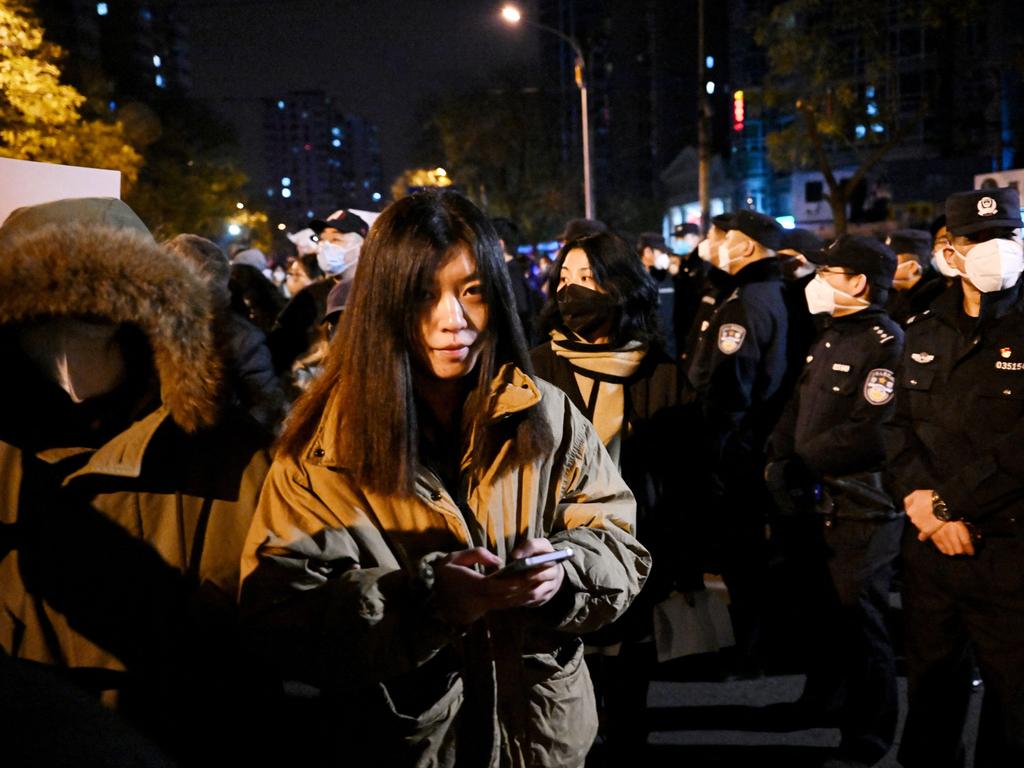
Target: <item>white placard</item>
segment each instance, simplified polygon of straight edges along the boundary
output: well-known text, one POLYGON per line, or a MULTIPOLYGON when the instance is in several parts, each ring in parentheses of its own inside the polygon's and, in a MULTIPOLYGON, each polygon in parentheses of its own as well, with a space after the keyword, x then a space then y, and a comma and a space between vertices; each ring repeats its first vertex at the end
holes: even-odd
POLYGON ((67 198, 100 197, 120 198, 121 175, 119 171, 60 165, 4 158, 0 158, 0 224, 4 221, 12 211, 18 208, 67 198))

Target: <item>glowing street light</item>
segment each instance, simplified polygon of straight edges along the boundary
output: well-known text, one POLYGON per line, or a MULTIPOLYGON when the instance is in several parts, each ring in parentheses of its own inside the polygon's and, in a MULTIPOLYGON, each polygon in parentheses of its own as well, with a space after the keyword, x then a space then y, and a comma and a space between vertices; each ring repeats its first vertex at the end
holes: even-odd
POLYGON ((510 24, 517 24, 522 18, 521 13, 516 6, 510 4, 503 7, 501 13, 503 19, 510 24))
POLYGON ((240 235, 242 231, 240 225, 233 223, 228 226, 227 230, 230 235, 236 237, 240 235))
POLYGON ((239 210, 243 210, 245 207, 244 203, 240 202, 236 202, 236 208, 239 210))
POLYGON ((590 147, 587 87, 585 77, 585 60, 581 49, 576 40, 557 29, 525 18, 519 8, 512 4, 506 4, 501 11, 501 18, 510 25, 515 25, 521 22, 541 30, 554 34, 569 45, 575 54, 574 74, 581 98, 581 125, 583 160, 583 177, 585 212, 586 218, 595 218, 595 214, 591 178, 590 147))

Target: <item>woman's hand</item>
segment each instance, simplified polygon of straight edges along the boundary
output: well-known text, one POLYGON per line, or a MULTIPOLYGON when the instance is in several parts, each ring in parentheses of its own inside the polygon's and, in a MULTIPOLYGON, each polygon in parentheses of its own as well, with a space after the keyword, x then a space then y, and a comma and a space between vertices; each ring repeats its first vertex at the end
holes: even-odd
MULTIPOLYGON (((519 601, 515 604, 519 607, 533 607, 545 604, 560 590, 565 573, 562 562, 556 562, 520 573, 494 579, 515 583, 514 597, 519 601)), ((547 538, 537 538, 528 540, 514 549, 510 554, 512 560, 554 551, 553 547, 547 538)))

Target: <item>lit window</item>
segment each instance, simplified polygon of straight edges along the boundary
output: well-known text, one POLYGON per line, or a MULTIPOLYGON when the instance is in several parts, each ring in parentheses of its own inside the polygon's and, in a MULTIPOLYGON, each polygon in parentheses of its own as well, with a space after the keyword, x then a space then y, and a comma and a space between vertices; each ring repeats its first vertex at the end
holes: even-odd
POLYGON ((154 80, 157 87, 161 88, 165 88, 165 79, 161 74, 157 74, 154 80))
POLYGON ((102 16, 107 16, 109 12, 108 4, 105 2, 97 3, 96 8, 97 15, 102 16))
POLYGON ((872 132, 879 134, 884 133, 885 129, 883 125, 879 123, 872 123, 871 128, 872 132))
POLYGON ((875 87, 872 85, 868 85, 865 90, 865 94, 866 98, 871 99, 875 98, 875 87))
POLYGON ((340 139, 334 138, 331 143, 333 147, 337 148, 341 147, 342 143, 340 139))
POLYGON ((113 112, 117 110, 117 105, 116 101, 111 100, 110 102, 109 100, 108 107, 109 111, 113 112))
POLYGON ((153 65, 158 68, 161 67, 162 61, 160 55, 154 55, 152 58, 153 65))
POLYGON ((374 192, 372 196, 373 201, 377 202, 381 200, 382 195, 378 192, 374 192))
POLYGON ((342 131, 340 127, 336 126, 332 127, 331 131, 332 135, 336 137, 340 137, 342 135, 342 131))
POLYGON ((285 109, 285 103, 282 99, 277 102, 277 107, 280 111, 281 110, 285 109))
POLYGON ((286 176, 281 178, 281 186, 284 187, 289 187, 291 184, 291 178, 286 176))
POLYGON ((708 81, 706 85, 706 91, 708 95, 713 95, 715 91, 715 83, 712 81, 708 81))
POLYGON ((866 127, 863 125, 855 125, 855 136, 857 139, 861 139, 865 137, 866 133, 866 127))
POLYGON ((290 198, 292 195, 292 191, 288 188, 282 188, 281 191, 281 196, 286 199, 290 198))
POLYGON ((707 69, 713 69, 715 64, 714 56, 707 56, 705 61, 707 69))
POLYGON ((866 111, 869 116, 876 116, 878 113, 878 108, 877 104, 873 102, 868 102, 866 111))
POLYGON ((232 236, 237 236, 241 234, 241 227, 237 224, 230 224, 227 229, 228 229, 228 233, 232 236))

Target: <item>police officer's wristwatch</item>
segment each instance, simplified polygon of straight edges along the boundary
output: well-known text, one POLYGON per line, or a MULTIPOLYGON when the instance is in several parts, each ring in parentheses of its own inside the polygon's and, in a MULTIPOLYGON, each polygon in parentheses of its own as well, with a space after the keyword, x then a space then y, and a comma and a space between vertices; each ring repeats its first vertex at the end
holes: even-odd
POLYGON ((938 521, 946 522, 950 522, 956 519, 950 512, 946 503, 933 489, 931 497, 933 508, 933 514, 938 521))

